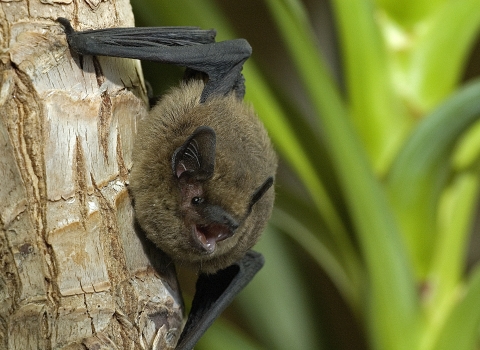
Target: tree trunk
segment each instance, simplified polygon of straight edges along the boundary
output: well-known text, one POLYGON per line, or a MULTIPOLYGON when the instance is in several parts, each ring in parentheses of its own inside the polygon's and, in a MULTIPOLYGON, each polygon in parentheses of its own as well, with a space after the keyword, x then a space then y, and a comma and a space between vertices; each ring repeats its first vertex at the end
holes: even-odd
POLYGON ((173 348, 181 330, 183 308, 173 265, 135 230, 133 210, 126 186, 132 162, 131 153, 137 118, 146 117, 146 101, 141 69, 138 61, 101 57, 79 57, 68 49, 62 27, 53 20, 59 17, 69 18, 76 29, 98 28, 135 25, 128 0, 107 1, 93 0, 78 1, 64 0, 18 1, 0 0, 0 227, 0 349, 130 349, 173 348))

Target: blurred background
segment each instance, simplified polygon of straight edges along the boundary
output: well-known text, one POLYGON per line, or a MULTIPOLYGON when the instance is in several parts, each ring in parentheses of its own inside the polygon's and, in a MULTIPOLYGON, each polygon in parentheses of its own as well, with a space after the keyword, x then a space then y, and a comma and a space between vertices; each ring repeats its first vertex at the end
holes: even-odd
MULTIPOLYGON (((281 159, 276 182, 276 204, 269 227, 256 247, 266 257, 266 265, 201 340, 196 349, 479 349, 480 302, 469 300, 480 289, 476 267, 479 251, 477 213, 479 173, 480 127, 476 120, 480 111, 479 58, 480 1, 463 0, 389 1, 341 0, 331 1, 297 0, 191 1, 136 0, 132 2, 137 26, 189 25, 217 29, 217 41, 240 37, 248 39, 254 53, 245 66, 247 101, 253 105, 269 132, 281 159), (457 343, 454 334, 466 341, 457 343)), ((182 79, 182 68, 143 62, 144 76, 157 96, 182 79)), ((179 274, 187 306, 193 293, 195 276, 180 269, 179 274)))

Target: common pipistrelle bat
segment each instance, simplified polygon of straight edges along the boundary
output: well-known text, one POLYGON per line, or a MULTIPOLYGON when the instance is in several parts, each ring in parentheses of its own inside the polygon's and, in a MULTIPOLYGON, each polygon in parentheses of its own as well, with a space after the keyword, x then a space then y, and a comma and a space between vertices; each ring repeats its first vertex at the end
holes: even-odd
POLYGON ((215 31, 188 27, 115 28, 75 32, 68 20, 59 17, 58 21, 64 26, 70 48, 82 55, 100 55, 141 59, 173 64, 187 67, 186 79, 178 87, 171 89, 139 124, 133 155, 134 163, 130 178, 130 189, 134 199, 136 216, 147 237, 178 263, 190 266, 201 273, 197 282, 197 289, 187 323, 179 340, 178 349, 190 349, 218 315, 253 277, 263 264, 262 255, 248 250, 256 243, 270 216, 274 199, 273 185, 277 164, 277 159, 266 131, 251 108, 243 102, 245 87, 241 71, 244 63, 251 54, 251 48, 244 38, 215 43, 215 31))
POLYGON ((140 224, 151 240, 175 260, 207 273, 212 273, 230 265, 241 258, 257 241, 271 213, 274 197, 272 186, 277 160, 266 131, 251 108, 247 106, 233 93, 223 96, 213 95, 201 104, 200 99, 205 84, 201 80, 193 79, 171 89, 151 111, 148 117, 140 122, 134 152, 134 165, 130 179, 130 188, 135 200, 136 215, 140 224))

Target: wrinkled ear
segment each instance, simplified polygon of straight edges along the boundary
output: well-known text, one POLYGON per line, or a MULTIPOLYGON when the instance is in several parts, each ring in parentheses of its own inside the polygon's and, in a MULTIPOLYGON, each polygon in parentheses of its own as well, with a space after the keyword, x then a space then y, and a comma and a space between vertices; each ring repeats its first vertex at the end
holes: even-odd
POLYGON ((211 177, 213 174, 215 163, 215 158, 216 136, 215 131, 211 128, 207 126, 199 126, 180 147, 175 150, 172 157, 172 167, 173 173, 178 179, 184 174, 188 174, 189 177, 193 177, 197 180, 205 180, 211 177))
POLYGON ((265 193, 273 184, 273 177, 268 177, 264 183, 255 191, 251 198, 249 205, 249 212, 251 211, 253 206, 265 193))

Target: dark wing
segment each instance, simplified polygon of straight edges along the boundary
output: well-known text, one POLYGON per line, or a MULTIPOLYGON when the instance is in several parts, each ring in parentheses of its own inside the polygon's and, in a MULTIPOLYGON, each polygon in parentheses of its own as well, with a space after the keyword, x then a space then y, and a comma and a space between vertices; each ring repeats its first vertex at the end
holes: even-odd
POLYGON ((191 350, 208 328, 235 297, 252 279, 256 273, 260 270, 264 263, 264 259, 262 255, 253 251, 248 251, 244 257, 238 262, 230 266, 211 275, 202 274, 197 281, 196 286, 196 291, 186 325, 185 326, 178 342, 176 350, 191 350))
POLYGON ((244 62, 251 56, 251 47, 244 38, 215 43, 215 30, 201 30, 195 27, 149 27, 113 28, 78 32, 73 29, 69 21, 63 17, 56 20, 64 26, 68 43, 73 50, 82 55, 93 55, 123 57, 179 65, 207 74, 209 78, 201 97, 202 102, 213 94, 226 95, 234 89, 240 99, 244 94, 243 78, 241 72, 244 62))

